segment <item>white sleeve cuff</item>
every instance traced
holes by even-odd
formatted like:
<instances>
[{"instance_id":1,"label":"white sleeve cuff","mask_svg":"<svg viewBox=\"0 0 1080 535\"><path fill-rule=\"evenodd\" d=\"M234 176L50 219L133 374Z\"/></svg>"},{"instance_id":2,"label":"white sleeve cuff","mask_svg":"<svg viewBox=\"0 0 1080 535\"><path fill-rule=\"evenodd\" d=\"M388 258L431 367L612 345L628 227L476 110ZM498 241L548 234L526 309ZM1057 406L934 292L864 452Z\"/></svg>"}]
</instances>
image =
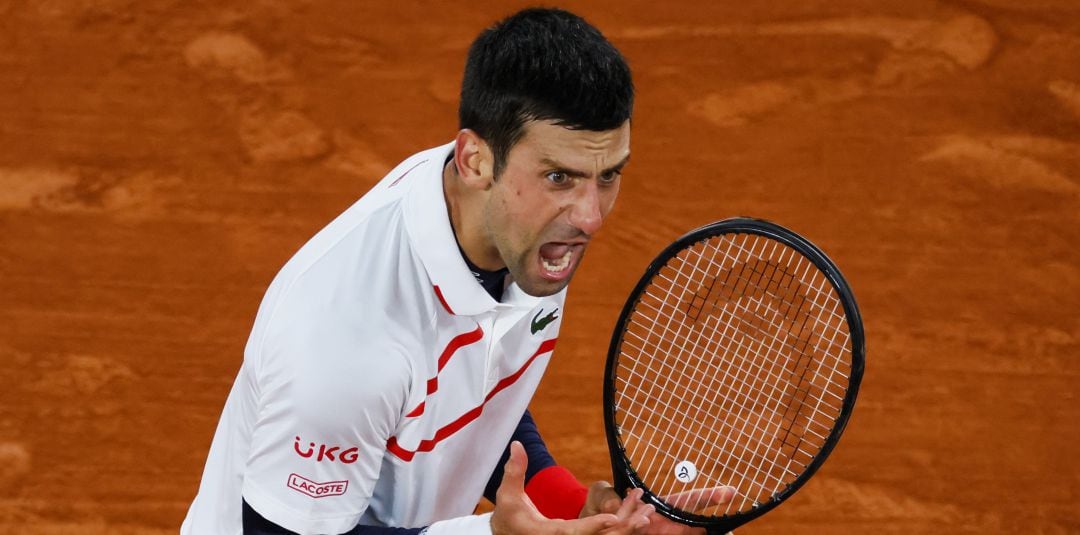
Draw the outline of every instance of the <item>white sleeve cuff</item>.
<instances>
[{"instance_id":1,"label":"white sleeve cuff","mask_svg":"<svg viewBox=\"0 0 1080 535\"><path fill-rule=\"evenodd\" d=\"M432 524L422 533L426 535L491 535L491 513L487 513L480 515L473 515L455 518L436 522Z\"/></svg>"}]
</instances>

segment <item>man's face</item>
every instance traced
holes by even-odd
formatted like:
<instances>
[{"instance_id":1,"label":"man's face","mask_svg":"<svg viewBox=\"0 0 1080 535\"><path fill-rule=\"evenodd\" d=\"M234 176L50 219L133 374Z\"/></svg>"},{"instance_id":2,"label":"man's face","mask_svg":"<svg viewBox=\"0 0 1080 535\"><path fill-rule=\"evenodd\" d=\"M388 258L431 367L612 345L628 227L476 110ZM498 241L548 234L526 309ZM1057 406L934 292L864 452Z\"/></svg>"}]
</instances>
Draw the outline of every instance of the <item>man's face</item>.
<instances>
[{"instance_id":1,"label":"man's face","mask_svg":"<svg viewBox=\"0 0 1080 535\"><path fill-rule=\"evenodd\" d=\"M525 125L525 134L510 150L503 172L493 183L485 209L485 232L509 270L515 282L527 293L534 296L552 295L565 288L582 259L586 246L613 207L619 190L621 170L629 158L630 121L615 129L601 132L568 129L548 121L531 121Z\"/></svg>"}]
</instances>

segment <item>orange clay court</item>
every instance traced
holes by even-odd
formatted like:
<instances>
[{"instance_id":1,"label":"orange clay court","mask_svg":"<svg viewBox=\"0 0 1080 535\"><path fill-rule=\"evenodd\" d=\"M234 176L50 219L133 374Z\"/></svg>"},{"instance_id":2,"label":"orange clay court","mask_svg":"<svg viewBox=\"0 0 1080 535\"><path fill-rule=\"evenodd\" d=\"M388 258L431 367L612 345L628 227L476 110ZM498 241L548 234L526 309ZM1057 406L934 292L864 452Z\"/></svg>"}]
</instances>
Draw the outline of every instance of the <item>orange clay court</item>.
<instances>
[{"instance_id":1,"label":"orange clay court","mask_svg":"<svg viewBox=\"0 0 1080 535\"><path fill-rule=\"evenodd\" d=\"M705 222L737 215L767 218L804 234L834 258L853 287L865 320L869 361L857 407L843 439L817 476L780 508L739 530L755 534L1080 533L1080 4L1072 0L660 2L561 2L598 26L628 56L638 89L630 164L618 204L573 283L562 337L532 408L553 454L586 482L610 478L600 407L603 361L620 306L649 260L672 239ZM125 0L0 2L0 503L0 534L175 534L196 489L214 429L264 289L293 252L405 156L450 140L456 126L456 95L467 46L482 28L527 3L473 3L312 1L136 2Z\"/></svg>"}]
</instances>

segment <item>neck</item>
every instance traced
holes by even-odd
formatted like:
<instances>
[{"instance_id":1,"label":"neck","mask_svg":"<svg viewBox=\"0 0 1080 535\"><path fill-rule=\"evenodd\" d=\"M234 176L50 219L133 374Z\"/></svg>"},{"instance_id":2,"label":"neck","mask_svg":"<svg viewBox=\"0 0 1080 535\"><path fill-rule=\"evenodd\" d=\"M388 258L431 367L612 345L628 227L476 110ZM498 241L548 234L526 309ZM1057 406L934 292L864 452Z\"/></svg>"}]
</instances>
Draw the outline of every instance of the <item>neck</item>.
<instances>
[{"instance_id":1,"label":"neck","mask_svg":"<svg viewBox=\"0 0 1080 535\"><path fill-rule=\"evenodd\" d=\"M445 164L443 172L443 191L453 231L459 246L468 261L477 267L489 271L496 271L506 267L494 245L489 242L484 231L482 220L484 192L479 192L463 183L452 159Z\"/></svg>"}]
</instances>

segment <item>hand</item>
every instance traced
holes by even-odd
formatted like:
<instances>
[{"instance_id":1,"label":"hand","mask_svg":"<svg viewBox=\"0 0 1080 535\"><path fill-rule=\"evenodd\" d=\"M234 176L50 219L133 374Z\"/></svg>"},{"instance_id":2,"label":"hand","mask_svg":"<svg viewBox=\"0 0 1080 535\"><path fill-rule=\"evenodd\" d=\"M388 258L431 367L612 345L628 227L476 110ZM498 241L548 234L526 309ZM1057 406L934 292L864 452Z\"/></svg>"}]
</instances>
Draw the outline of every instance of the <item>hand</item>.
<instances>
[{"instance_id":1,"label":"hand","mask_svg":"<svg viewBox=\"0 0 1080 535\"><path fill-rule=\"evenodd\" d=\"M706 489L700 489L682 492L664 497L664 501L678 508L689 511L697 511L712 506L728 503L736 493L734 487L722 486ZM585 506L582 510L582 516L609 513L613 513L619 508L622 500L608 482L597 482L590 487ZM641 527L636 533L651 535L704 535L706 530L675 522L653 511L649 516L649 523ZM638 497L641 490L635 489Z\"/></svg>"},{"instance_id":2,"label":"hand","mask_svg":"<svg viewBox=\"0 0 1080 535\"><path fill-rule=\"evenodd\" d=\"M599 513L575 520L548 519L539 512L524 491L524 482L527 463L527 455L522 445L516 441L510 445L510 458L504 468L504 475L496 496L496 501L491 520L492 534L497 535L604 535L629 534L649 522L648 517L654 508L642 504L639 499L619 501L610 513Z\"/></svg>"},{"instance_id":3,"label":"hand","mask_svg":"<svg viewBox=\"0 0 1080 535\"><path fill-rule=\"evenodd\" d=\"M620 502L616 494L615 500L609 500L605 503L610 507L609 511L594 513L599 515L613 513L618 518L618 522L614 525L601 532L606 535L627 534L637 534L651 522L650 518L656 510L651 504L644 504L641 500L644 491L637 489L632 489Z\"/></svg>"}]
</instances>

